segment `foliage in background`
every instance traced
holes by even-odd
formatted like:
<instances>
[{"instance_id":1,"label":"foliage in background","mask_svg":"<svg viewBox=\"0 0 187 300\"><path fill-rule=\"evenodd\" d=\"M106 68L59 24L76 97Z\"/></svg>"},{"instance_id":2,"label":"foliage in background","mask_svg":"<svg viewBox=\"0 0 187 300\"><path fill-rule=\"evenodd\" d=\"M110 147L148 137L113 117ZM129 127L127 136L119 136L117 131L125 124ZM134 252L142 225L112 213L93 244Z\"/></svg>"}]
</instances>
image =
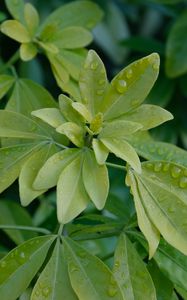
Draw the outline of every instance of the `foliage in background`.
<instances>
[{"instance_id":1,"label":"foliage in background","mask_svg":"<svg viewBox=\"0 0 187 300\"><path fill-rule=\"evenodd\" d=\"M166 300L187 299L187 204L187 153L185 149L187 145L186 99L187 95L187 1L172 0L64 1L30 1L26 4L21 0L6 0L0 9L1 34L0 61L0 135L1 139L0 158L0 225L1 231L0 254L0 298L8 300L39 299L91 299ZM161 56L161 66L158 79L159 58L155 51ZM174 121L155 127L173 118L169 111L173 113ZM58 222L62 223L59 228L56 215L56 197Z\"/></svg>"}]
</instances>

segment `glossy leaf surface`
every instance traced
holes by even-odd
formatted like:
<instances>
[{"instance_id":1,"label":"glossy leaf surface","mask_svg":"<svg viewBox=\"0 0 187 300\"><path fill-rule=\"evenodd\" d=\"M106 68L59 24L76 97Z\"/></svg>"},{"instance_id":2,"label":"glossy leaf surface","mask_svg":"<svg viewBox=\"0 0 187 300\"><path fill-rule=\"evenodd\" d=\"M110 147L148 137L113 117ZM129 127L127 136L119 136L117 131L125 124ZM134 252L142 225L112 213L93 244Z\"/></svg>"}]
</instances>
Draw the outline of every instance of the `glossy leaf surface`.
<instances>
[{"instance_id":1,"label":"glossy leaf surface","mask_svg":"<svg viewBox=\"0 0 187 300\"><path fill-rule=\"evenodd\" d=\"M29 34L25 27L19 22L15 20L6 20L1 26L1 32L13 39L21 43L27 43L31 41L30 35Z\"/></svg>"}]
</instances>

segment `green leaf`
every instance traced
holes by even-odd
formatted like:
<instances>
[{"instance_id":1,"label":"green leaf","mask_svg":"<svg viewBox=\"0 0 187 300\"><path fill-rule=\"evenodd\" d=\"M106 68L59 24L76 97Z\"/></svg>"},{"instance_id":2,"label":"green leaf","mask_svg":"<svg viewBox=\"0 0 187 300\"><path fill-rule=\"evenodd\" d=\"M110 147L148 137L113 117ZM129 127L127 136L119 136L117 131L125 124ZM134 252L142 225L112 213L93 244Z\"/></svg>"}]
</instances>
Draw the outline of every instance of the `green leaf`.
<instances>
[{"instance_id":1,"label":"green leaf","mask_svg":"<svg viewBox=\"0 0 187 300\"><path fill-rule=\"evenodd\" d=\"M133 246L128 238L123 233L119 239L115 253L114 262L114 269L113 271L117 281L121 288L125 299L132 300L142 300L142 295L144 300L148 300L152 299L156 300L157 299L154 285L150 275L144 263Z\"/></svg>"},{"instance_id":2,"label":"green leaf","mask_svg":"<svg viewBox=\"0 0 187 300\"><path fill-rule=\"evenodd\" d=\"M133 177L136 184L136 189L139 193L140 198L139 200L144 208L147 216L154 225L160 232L166 241L186 255L187 253L187 226L185 221L187 217L187 200L186 196L187 180L187 169L176 164L159 161L155 162L146 162L142 163L142 172L140 176L134 171L129 171L130 177ZM129 184L132 185L132 178Z\"/></svg>"},{"instance_id":3,"label":"green leaf","mask_svg":"<svg viewBox=\"0 0 187 300\"><path fill-rule=\"evenodd\" d=\"M174 118L173 117L171 113L164 109L156 105L144 104L128 113L118 118L118 120L120 119L128 121L136 122L140 123L143 127L142 130L147 130L158 126L165 122L170 120Z\"/></svg>"},{"instance_id":4,"label":"green leaf","mask_svg":"<svg viewBox=\"0 0 187 300\"><path fill-rule=\"evenodd\" d=\"M84 105L85 104L92 115L93 118L97 113L101 111L101 106L103 99L103 95L107 86L107 80L105 68L102 61L96 53L95 51L91 50L90 50L85 61L84 67L81 71L80 75L79 84L82 97L82 101Z\"/></svg>"},{"instance_id":5,"label":"green leaf","mask_svg":"<svg viewBox=\"0 0 187 300\"><path fill-rule=\"evenodd\" d=\"M59 107L61 111L61 112L67 121L72 122L79 124L82 124L84 120L80 115L80 114L73 106L75 105L76 107L76 102L72 102L74 101L65 95L61 94L59 97Z\"/></svg>"},{"instance_id":6,"label":"green leaf","mask_svg":"<svg viewBox=\"0 0 187 300\"><path fill-rule=\"evenodd\" d=\"M76 102L74 102L73 101L72 106L87 122L91 123L92 119L92 117L89 111L84 104Z\"/></svg>"},{"instance_id":7,"label":"green leaf","mask_svg":"<svg viewBox=\"0 0 187 300\"><path fill-rule=\"evenodd\" d=\"M38 237L28 241L14 249L6 256L0 261L0 294L3 299L10 300L14 300L21 295L22 292L26 289L37 272L43 263L47 254L48 250L55 238L55 236L44 236L42 237Z\"/></svg>"},{"instance_id":8,"label":"green leaf","mask_svg":"<svg viewBox=\"0 0 187 300\"><path fill-rule=\"evenodd\" d=\"M42 37L48 36L48 31L50 27L54 24L55 27L56 25L56 30L60 30L66 28L70 26L80 26L89 29L93 28L101 19L103 14L101 10L98 5L89 1L78 1L63 5L60 7L49 16L45 21L42 26L41 33Z\"/></svg>"},{"instance_id":9,"label":"green leaf","mask_svg":"<svg viewBox=\"0 0 187 300\"><path fill-rule=\"evenodd\" d=\"M187 300L187 290L185 289L180 288L182 287L175 286L175 288L177 292L182 298L183 300Z\"/></svg>"},{"instance_id":10,"label":"green leaf","mask_svg":"<svg viewBox=\"0 0 187 300\"><path fill-rule=\"evenodd\" d=\"M71 26L55 32L48 40L53 43L60 49L60 48L64 49L68 49L81 48L86 46L91 43L92 39L92 37L91 33L87 30L81 27L75 26Z\"/></svg>"},{"instance_id":11,"label":"green leaf","mask_svg":"<svg viewBox=\"0 0 187 300\"><path fill-rule=\"evenodd\" d=\"M27 43L31 41L31 38L28 31L27 30L21 23L16 20L6 20L8 21L4 21L1 26L1 32L8 36L9 37L21 43Z\"/></svg>"},{"instance_id":12,"label":"green leaf","mask_svg":"<svg viewBox=\"0 0 187 300\"><path fill-rule=\"evenodd\" d=\"M70 149L66 149L55 154L49 158L39 171L33 184L33 187L38 190L43 189L48 189L56 185L58 181L58 179L62 171L80 154L80 149L71 148Z\"/></svg>"},{"instance_id":13,"label":"green leaf","mask_svg":"<svg viewBox=\"0 0 187 300\"><path fill-rule=\"evenodd\" d=\"M70 141L78 147L83 147L84 143L84 129L76 124L76 123L71 122L67 122L63 124L56 128L56 131L59 133L61 133L67 136Z\"/></svg>"},{"instance_id":14,"label":"green leaf","mask_svg":"<svg viewBox=\"0 0 187 300\"><path fill-rule=\"evenodd\" d=\"M62 90L63 88L61 84L63 83L67 83L69 80L69 75L64 65L62 60L61 60L59 55L57 54L55 55L51 53L47 53L47 57L49 60L51 67L53 73L58 85Z\"/></svg>"},{"instance_id":15,"label":"green leaf","mask_svg":"<svg viewBox=\"0 0 187 300\"><path fill-rule=\"evenodd\" d=\"M70 50L60 49L60 51L58 55L59 60L64 66L66 70L73 79L77 81L79 80L80 72L81 69L85 60L86 55L87 51L84 49L76 49Z\"/></svg>"},{"instance_id":16,"label":"green leaf","mask_svg":"<svg viewBox=\"0 0 187 300\"><path fill-rule=\"evenodd\" d=\"M27 61L31 60L36 56L38 51L36 46L32 43L23 43L22 45L21 43L20 50L20 57L23 61Z\"/></svg>"},{"instance_id":17,"label":"green leaf","mask_svg":"<svg viewBox=\"0 0 187 300\"><path fill-rule=\"evenodd\" d=\"M120 72L117 75L112 81L109 89L105 96L102 106L102 112L104 112L104 120L110 120L128 112L137 107L143 102L153 86L157 78L159 69L159 57L157 53L152 54L132 63Z\"/></svg>"},{"instance_id":18,"label":"green leaf","mask_svg":"<svg viewBox=\"0 0 187 300\"><path fill-rule=\"evenodd\" d=\"M24 14L25 22L27 26L28 30L32 37L33 36L34 36L39 25L39 16L37 11L33 5L29 3L26 3L24 7Z\"/></svg>"},{"instance_id":19,"label":"green leaf","mask_svg":"<svg viewBox=\"0 0 187 300\"><path fill-rule=\"evenodd\" d=\"M109 189L109 184L108 171L105 165L98 165L93 152L94 151L88 150L85 153L84 161L83 166L83 180L85 188L90 198L94 203L97 208L97 209L101 210L104 206L108 195Z\"/></svg>"},{"instance_id":20,"label":"green leaf","mask_svg":"<svg viewBox=\"0 0 187 300\"><path fill-rule=\"evenodd\" d=\"M12 86L14 82L14 80L15 80L13 76L7 75L0 75L0 99L2 99L6 94Z\"/></svg>"},{"instance_id":21,"label":"green leaf","mask_svg":"<svg viewBox=\"0 0 187 300\"><path fill-rule=\"evenodd\" d=\"M184 289L186 289L187 271L187 259L186 255L182 254L181 252L174 248L172 246L161 240L158 250L154 255L154 259L158 265L160 269L165 275L168 278L175 284Z\"/></svg>"},{"instance_id":22,"label":"green leaf","mask_svg":"<svg viewBox=\"0 0 187 300\"><path fill-rule=\"evenodd\" d=\"M15 84L13 92L7 105L6 108L8 110L19 112L30 117L30 113L35 110L40 109L44 107L46 108L55 107L57 106L55 101L49 92L44 88L40 85L31 80L27 79L18 79Z\"/></svg>"},{"instance_id":23,"label":"green leaf","mask_svg":"<svg viewBox=\"0 0 187 300\"><path fill-rule=\"evenodd\" d=\"M62 172L59 178L57 185L57 211L58 221L61 223L68 223L78 215L86 208L89 201L89 198L84 187L82 179L82 171L83 157L81 152L78 157L73 160Z\"/></svg>"},{"instance_id":24,"label":"green leaf","mask_svg":"<svg viewBox=\"0 0 187 300\"><path fill-rule=\"evenodd\" d=\"M141 172L141 166L139 158L134 149L129 143L124 140L122 140L115 138L102 138L101 141L108 149L111 153L113 153L118 157L119 157L124 160L128 163L139 173Z\"/></svg>"},{"instance_id":25,"label":"green leaf","mask_svg":"<svg viewBox=\"0 0 187 300\"><path fill-rule=\"evenodd\" d=\"M133 35L133 36L127 38L121 41L121 45L126 47L131 50L142 53L150 53L154 51L158 52L160 54L164 55L165 53L165 51L164 44L160 41L154 38L150 37L141 36L137 36Z\"/></svg>"},{"instance_id":26,"label":"green leaf","mask_svg":"<svg viewBox=\"0 0 187 300\"><path fill-rule=\"evenodd\" d=\"M59 109L55 108L45 108L38 110L34 111L30 114L40 119L48 124L53 127L56 128L66 121L63 117L63 116Z\"/></svg>"},{"instance_id":27,"label":"green leaf","mask_svg":"<svg viewBox=\"0 0 187 300\"><path fill-rule=\"evenodd\" d=\"M52 144L49 144L45 145L40 149L32 155L29 158L24 164L21 170L19 178L19 187L20 199L22 206L26 206L32 202L37 197L45 192L45 190L35 190L33 187L33 183L40 169L45 163L47 159L51 156L57 151L56 147Z\"/></svg>"},{"instance_id":28,"label":"green leaf","mask_svg":"<svg viewBox=\"0 0 187 300\"><path fill-rule=\"evenodd\" d=\"M37 44L44 50L48 53L49 52L51 54L55 55L59 53L59 50L57 46L53 43L44 42L40 41L37 41Z\"/></svg>"},{"instance_id":29,"label":"green leaf","mask_svg":"<svg viewBox=\"0 0 187 300\"><path fill-rule=\"evenodd\" d=\"M102 130L99 135L99 138L110 138L123 139L127 136L125 135L131 135L135 132L141 129L142 129L142 125L139 123L135 122L136 120L141 121L138 118L134 121L132 117L132 121L129 121L128 122L128 117L127 120L118 120L118 119L110 123L106 123L106 124ZM129 119L130 120L130 117Z\"/></svg>"},{"instance_id":30,"label":"green leaf","mask_svg":"<svg viewBox=\"0 0 187 300\"><path fill-rule=\"evenodd\" d=\"M109 152L109 151L100 140L94 138L92 141L92 145L96 159L98 164L100 165L104 164L108 156Z\"/></svg>"},{"instance_id":31,"label":"green leaf","mask_svg":"<svg viewBox=\"0 0 187 300\"><path fill-rule=\"evenodd\" d=\"M32 139L49 139L49 133L47 132L42 128L34 121L23 115L15 112L4 110L0 110L0 136L3 137L21 138Z\"/></svg>"},{"instance_id":32,"label":"green leaf","mask_svg":"<svg viewBox=\"0 0 187 300\"><path fill-rule=\"evenodd\" d=\"M62 245L58 239L54 249L49 261L42 272L37 281L32 292L31 300L59 300L61 299L74 300L78 299L71 286L68 273L67 264L64 257Z\"/></svg>"},{"instance_id":33,"label":"green leaf","mask_svg":"<svg viewBox=\"0 0 187 300\"><path fill-rule=\"evenodd\" d=\"M18 1L12 0L5 0L6 5L8 10L14 19L21 21L23 24L24 20L24 1L22 0L16 0Z\"/></svg>"},{"instance_id":34,"label":"green leaf","mask_svg":"<svg viewBox=\"0 0 187 300\"><path fill-rule=\"evenodd\" d=\"M4 191L4 190L14 182L19 175L22 166L29 156L41 147L41 144L36 143L32 143L22 144L10 146L8 147L0 148L0 175L1 179L0 184L0 192Z\"/></svg>"},{"instance_id":35,"label":"green leaf","mask_svg":"<svg viewBox=\"0 0 187 300\"><path fill-rule=\"evenodd\" d=\"M151 276L156 289L157 299L160 300L165 300L172 299L173 289L173 285L171 281L160 271L157 265L154 260L151 260L148 264L148 270Z\"/></svg>"},{"instance_id":36,"label":"green leaf","mask_svg":"<svg viewBox=\"0 0 187 300\"><path fill-rule=\"evenodd\" d=\"M166 46L166 71L168 76L174 78L179 76L187 72L187 61L186 57L187 45L186 37L187 19L187 10L184 10L184 11L174 24L169 34Z\"/></svg>"},{"instance_id":37,"label":"green leaf","mask_svg":"<svg viewBox=\"0 0 187 300\"><path fill-rule=\"evenodd\" d=\"M130 171L127 175L126 180L126 184L131 187L131 193L133 194L136 212L137 214L138 224L140 229L146 238L148 242L149 248L149 258L152 258L159 244L160 238L160 234L158 230L152 222L147 214L146 210L141 200L141 196L138 187L137 189L137 184L135 179L131 172Z\"/></svg>"},{"instance_id":38,"label":"green leaf","mask_svg":"<svg viewBox=\"0 0 187 300\"><path fill-rule=\"evenodd\" d=\"M1 199L0 204L0 224L3 225L17 225L28 226L32 226L32 220L30 216L25 209L22 208L18 203L6 200ZM4 231L16 244L20 244L29 239L36 236L37 235L33 232L20 230L12 230L4 229Z\"/></svg>"},{"instance_id":39,"label":"green leaf","mask_svg":"<svg viewBox=\"0 0 187 300\"><path fill-rule=\"evenodd\" d=\"M106 265L99 259L95 256L91 255L90 253L80 246L75 242L69 238L63 238L66 258L67 257L69 273L71 284L77 295L79 299L99 300L97 299L107 300L111 298L115 300L120 300L124 299L120 288L112 273Z\"/></svg>"},{"instance_id":40,"label":"green leaf","mask_svg":"<svg viewBox=\"0 0 187 300\"><path fill-rule=\"evenodd\" d=\"M179 147L176 146L168 143L155 141L149 136L148 136L146 132L141 132L143 133L135 133L134 135L126 137L127 141L133 146L139 155L147 159L148 160L163 160L180 164L187 167L187 152Z\"/></svg>"}]
</instances>

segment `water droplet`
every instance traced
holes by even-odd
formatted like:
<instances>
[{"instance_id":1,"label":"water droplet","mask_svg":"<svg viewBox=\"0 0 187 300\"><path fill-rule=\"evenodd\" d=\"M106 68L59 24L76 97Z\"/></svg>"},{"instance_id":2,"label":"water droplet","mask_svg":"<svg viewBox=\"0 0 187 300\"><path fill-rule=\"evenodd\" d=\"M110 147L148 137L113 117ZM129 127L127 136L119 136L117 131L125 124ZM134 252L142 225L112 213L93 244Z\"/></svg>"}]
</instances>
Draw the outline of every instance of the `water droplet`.
<instances>
[{"instance_id":1,"label":"water droplet","mask_svg":"<svg viewBox=\"0 0 187 300\"><path fill-rule=\"evenodd\" d=\"M131 103L132 105L133 106L137 106L139 104L139 100L135 99L134 100L133 99Z\"/></svg>"},{"instance_id":2,"label":"water droplet","mask_svg":"<svg viewBox=\"0 0 187 300\"><path fill-rule=\"evenodd\" d=\"M116 261L114 265L116 268L119 268L120 264L119 261Z\"/></svg>"},{"instance_id":3,"label":"water droplet","mask_svg":"<svg viewBox=\"0 0 187 300\"><path fill-rule=\"evenodd\" d=\"M50 289L47 287L43 289L42 292L43 296L47 297L47 295L48 297L50 293Z\"/></svg>"},{"instance_id":4,"label":"water droplet","mask_svg":"<svg viewBox=\"0 0 187 300\"><path fill-rule=\"evenodd\" d=\"M149 162L144 165L149 169L152 169L154 165L151 163Z\"/></svg>"},{"instance_id":5,"label":"water droplet","mask_svg":"<svg viewBox=\"0 0 187 300\"><path fill-rule=\"evenodd\" d=\"M160 162L156 163L155 162L154 169L155 172L159 172L162 168L162 163Z\"/></svg>"},{"instance_id":6,"label":"water droplet","mask_svg":"<svg viewBox=\"0 0 187 300\"><path fill-rule=\"evenodd\" d=\"M124 93L127 88L127 84L125 80L118 80L116 84L116 89L118 93Z\"/></svg>"},{"instance_id":7,"label":"water droplet","mask_svg":"<svg viewBox=\"0 0 187 300\"><path fill-rule=\"evenodd\" d=\"M175 166L171 169L171 176L174 178L178 178L180 176L181 170L181 169Z\"/></svg>"},{"instance_id":8,"label":"water droplet","mask_svg":"<svg viewBox=\"0 0 187 300\"><path fill-rule=\"evenodd\" d=\"M104 79L100 79L98 82L99 85L103 85L105 82L105 80Z\"/></svg>"},{"instance_id":9,"label":"water droplet","mask_svg":"<svg viewBox=\"0 0 187 300\"><path fill-rule=\"evenodd\" d=\"M23 252L21 252L19 256L21 257L19 258L25 259L25 253Z\"/></svg>"},{"instance_id":10,"label":"water droplet","mask_svg":"<svg viewBox=\"0 0 187 300\"><path fill-rule=\"evenodd\" d=\"M163 168L161 169L165 172L167 172L169 170L170 164L169 163L165 163L164 165L163 163Z\"/></svg>"},{"instance_id":11,"label":"water droplet","mask_svg":"<svg viewBox=\"0 0 187 300\"><path fill-rule=\"evenodd\" d=\"M2 261L0 264L1 268L5 268L7 264L5 261Z\"/></svg>"},{"instance_id":12,"label":"water droplet","mask_svg":"<svg viewBox=\"0 0 187 300\"><path fill-rule=\"evenodd\" d=\"M126 73L126 77L129 79L132 77L133 73L132 69L128 69Z\"/></svg>"},{"instance_id":13,"label":"water droplet","mask_svg":"<svg viewBox=\"0 0 187 300\"><path fill-rule=\"evenodd\" d=\"M113 297L117 294L117 290L116 287L111 286L108 290L107 292L108 296Z\"/></svg>"},{"instance_id":14,"label":"water droplet","mask_svg":"<svg viewBox=\"0 0 187 300\"><path fill-rule=\"evenodd\" d=\"M186 188L187 186L187 177L181 177L179 182L179 186L182 188Z\"/></svg>"},{"instance_id":15,"label":"water droplet","mask_svg":"<svg viewBox=\"0 0 187 300\"><path fill-rule=\"evenodd\" d=\"M168 212L172 213L175 212L175 208L171 206L171 207L168 208Z\"/></svg>"},{"instance_id":16,"label":"water droplet","mask_svg":"<svg viewBox=\"0 0 187 300\"><path fill-rule=\"evenodd\" d=\"M104 90L97 90L96 94L97 92L97 95L102 95L104 92Z\"/></svg>"},{"instance_id":17,"label":"water droplet","mask_svg":"<svg viewBox=\"0 0 187 300\"><path fill-rule=\"evenodd\" d=\"M92 70L96 70L98 66L98 63L96 62L92 62L91 64L91 68Z\"/></svg>"},{"instance_id":18,"label":"water droplet","mask_svg":"<svg viewBox=\"0 0 187 300\"><path fill-rule=\"evenodd\" d=\"M36 289L35 294L37 297L40 295L40 291L38 290L37 291Z\"/></svg>"}]
</instances>

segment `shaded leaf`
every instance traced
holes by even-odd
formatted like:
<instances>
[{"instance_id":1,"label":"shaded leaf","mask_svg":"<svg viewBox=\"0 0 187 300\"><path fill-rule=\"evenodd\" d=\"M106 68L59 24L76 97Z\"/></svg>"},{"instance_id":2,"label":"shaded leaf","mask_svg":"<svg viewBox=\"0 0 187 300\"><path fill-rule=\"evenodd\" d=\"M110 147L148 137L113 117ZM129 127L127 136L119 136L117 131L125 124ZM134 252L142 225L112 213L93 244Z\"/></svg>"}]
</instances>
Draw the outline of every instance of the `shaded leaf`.
<instances>
[{"instance_id":1,"label":"shaded leaf","mask_svg":"<svg viewBox=\"0 0 187 300\"><path fill-rule=\"evenodd\" d=\"M28 61L32 59L36 56L38 51L36 46L32 43L23 43L22 45L21 43L20 50L20 58L24 61Z\"/></svg>"},{"instance_id":2,"label":"shaded leaf","mask_svg":"<svg viewBox=\"0 0 187 300\"><path fill-rule=\"evenodd\" d=\"M39 16L37 11L34 6L30 3L26 3L24 7L24 16L25 20L28 30L32 37L33 36L34 36L39 25Z\"/></svg>"},{"instance_id":3,"label":"shaded leaf","mask_svg":"<svg viewBox=\"0 0 187 300\"><path fill-rule=\"evenodd\" d=\"M18 1L12 0L5 0L6 5L8 10L14 19L19 20L19 21L24 22L24 1L22 0L16 0Z\"/></svg>"},{"instance_id":4,"label":"shaded leaf","mask_svg":"<svg viewBox=\"0 0 187 300\"><path fill-rule=\"evenodd\" d=\"M123 233L119 239L115 253L114 262L114 267L113 271L114 275L122 290L125 299L131 300L142 300L142 295L145 300L155 299L153 300L157 299L154 285L150 275L144 263L133 246L128 238Z\"/></svg>"},{"instance_id":5,"label":"shaded leaf","mask_svg":"<svg viewBox=\"0 0 187 300\"><path fill-rule=\"evenodd\" d=\"M107 300L111 297L115 300L120 300L124 299L121 292L117 282L111 272L105 264L99 259L91 254L72 240L69 238L64 238L65 254L67 258L70 280L73 288L80 299L99 300L97 299Z\"/></svg>"},{"instance_id":6,"label":"shaded leaf","mask_svg":"<svg viewBox=\"0 0 187 300\"><path fill-rule=\"evenodd\" d=\"M109 152L109 151L100 140L94 138L92 141L92 145L96 159L98 164L102 165L103 164L104 164L108 156Z\"/></svg>"},{"instance_id":7,"label":"shaded leaf","mask_svg":"<svg viewBox=\"0 0 187 300\"><path fill-rule=\"evenodd\" d=\"M63 123L65 122L65 120L62 115L59 109L55 108L42 108L44 109L37 110L32 112L31 114L36 117L47 123L51 126L55 128L59 126Z\"/></svg>"},{"instance_id":8,"label":"shaded leaf","mask_svg":"<svg viewBox=\"0 0 187 300\"><path fill-rule=\"evenodd\" d=\"M0 294L3 299L10 300L14 300L26 289L37 272L43 263L48 251L48 250L55 238L55 236L44 236L42 237L38 237L28 241L14 249L6 256L0 261Z\"/></svg>"},{"instance_id":9,"label":"shaded leaf","mask_svg":"<svg viewBox=\"0 0 187 300\"><path fill-rule=\"evenodd\" d=\"M40 275L36 283L32 292L31 300L38 300L38 296L40 300L59 300L61 299L74 300L78 299L71 286L68 273L67 264L64 258L63 249L58 239L54 249L49 261Z\"/></svg>"},{"instance_id":10,"label":"shaded leaf","mask_svg":"<svg viewBox=\"0 0 187 300\"><path fill-rule=\"evenodd\" d=\"M0 99L4 98L3 97L9 90L12 86L14 82L14 80L15 80L13 76L5 75L0 75Z\"/></svg>"},{"instance_id":11,"label":"shaded leaf","mask_svg":"<svg viewBox=\"0 0 187 300\"><path fill-rule=\"evenodd\" d=\"M63 124L62 124L58 127L56 129L57 132L66 135L69 140L78 147L83 147L84 143L84 129L76 124L76 123L71 122L67 122Z\"/></svg>"},{"instance_id":12,"label":"shaded leaf","mask_svg":"<svg viewBox=\"0 0 187 300\"><path fill-rule=\"evenodd\" d=\"M30 216L25 209L24 209L18 204L14 202L6 200L1 200L0 203L0 224L3 225L15 225L32 226L32 220ZM13 230L3 229L6 233L16 244L20 244L29 239L36 236L35 232L20 230Z\"/></svg>"}]
</instances>

